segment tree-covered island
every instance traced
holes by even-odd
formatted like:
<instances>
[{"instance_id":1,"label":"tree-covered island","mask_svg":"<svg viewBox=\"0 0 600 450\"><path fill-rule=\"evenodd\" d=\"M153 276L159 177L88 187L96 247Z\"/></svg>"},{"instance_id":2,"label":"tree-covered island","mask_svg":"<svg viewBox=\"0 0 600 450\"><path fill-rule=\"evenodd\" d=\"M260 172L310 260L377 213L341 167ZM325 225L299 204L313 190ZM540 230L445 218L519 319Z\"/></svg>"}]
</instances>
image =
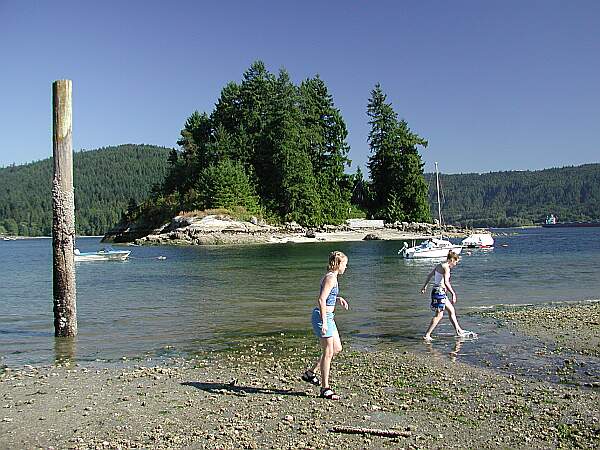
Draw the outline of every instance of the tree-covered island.
<instances>
[{"instance_id":1,"label":"tree-covered island","mask_svg":"<svg viewBox=\"0 0 600 450\"><path fill-rule=\"evenodd\" d=\"M368 217L390 221L430 221L430 216L422 161L417 148L427 146L427 141L412 132L405 121L399 119L378 83L372 91L367 110L371 129L369 136L370 156L368 165L371 182L365 181L359 168L356 174L346 174L349 165L346 124L325 83L318 75L294 85L286 69L282 69L276 74L269 72L262 61L257 61L244 73L241 83L230 82L222 90L214 109L210 114L195 111L187 118L179 140L180 151L172 150L169 156L169 171L163 182L154 188L148 200L140 207L126 214L131 222L141 221L156 226L182 212L222 209L241 218L260 217L271 223L293 222L309 227L340 224L350 217Z\"/></svg>"}]
</instances>

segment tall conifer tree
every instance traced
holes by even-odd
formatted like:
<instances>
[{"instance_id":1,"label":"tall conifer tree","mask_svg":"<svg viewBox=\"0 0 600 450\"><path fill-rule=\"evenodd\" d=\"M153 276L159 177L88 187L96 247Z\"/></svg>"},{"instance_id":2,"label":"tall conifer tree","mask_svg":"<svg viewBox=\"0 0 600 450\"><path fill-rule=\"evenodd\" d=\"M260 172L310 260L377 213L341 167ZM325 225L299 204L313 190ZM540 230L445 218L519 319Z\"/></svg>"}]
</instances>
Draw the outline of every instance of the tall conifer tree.
<instances>
[{"instance_id":1,"label":"tall conifer tree","mask_svg":"<svg viewBox=\"0 0 600 450\"><path fill-rule=\"evenodd\" d=\"M339 223L346 218L350 207L352 179L345 173L344 168L350 165L350 161L347 157L349 150L349 146L346 141L347 137L347 129L340 112L335 106L333 99L322 79L317 76L302 82L299 88L300 94L300 108L303 115L303 125L307 147L315 175L319 180L318 187L323 215L323 220L327 223Z\"/></svg>"},{"instance_id":2,"label":"tall conifer tree","mask_svg":"<svg viewBox=\"0 0 600 450\"><path fill-rule=\"evenodd\" d=\"M272 197L278 200L278 208L282 216L287 220L293 220L309 225L316 225L322 223L321 211L315 176L308 150L309 145L307 137L302 126L302 113L299 107L299 95L298 90L292 83L286 70L281 70L276 83L276 93L273 101L270 116L268 136L275 151L273 157L275 163L276 185L276 190Z\"/></svg>"},{"instance_id":3,"label":"tall conifer tree","mask_svg":"<svg viewBox=\"0 0 600 450\"><path fill-rule=\"evenodd\" d=\"M368 139L371 151L368 164L374 193L370 213L375 216L390 221L408 220L415 221L429 221L430 217L427 199L427 187L423 175L423 164L417 149L418 145L427 147L427 141L411 131L404 120L399 120L380 84L377 84L371 93L371 97L368 104L367 113L370 119L371 130Z\"/></svg>"}]
</instances>

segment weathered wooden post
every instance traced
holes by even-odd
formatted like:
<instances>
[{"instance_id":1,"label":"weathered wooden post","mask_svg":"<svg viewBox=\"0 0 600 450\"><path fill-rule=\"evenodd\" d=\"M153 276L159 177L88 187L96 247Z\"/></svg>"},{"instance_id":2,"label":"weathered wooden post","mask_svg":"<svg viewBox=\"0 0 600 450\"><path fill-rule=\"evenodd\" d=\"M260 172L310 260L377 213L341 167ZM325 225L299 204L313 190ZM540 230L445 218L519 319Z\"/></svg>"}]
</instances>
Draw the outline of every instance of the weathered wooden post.
<instances>
[{"instance_id":1,"label":"weathered wooden post","mask_svg":"<svg viewBox=\"0 0 600 450\"><path fill-rule=\"evenodd\" d=\"M74 245L75 233L74 210L73 174L72 128L72 80L58 80L53 83L53 146L54 174L52 190L53 210L53 288L55 337L75 336L77 332L76 305L76 293L74 259Z\"/></svg>"}]
</instances>

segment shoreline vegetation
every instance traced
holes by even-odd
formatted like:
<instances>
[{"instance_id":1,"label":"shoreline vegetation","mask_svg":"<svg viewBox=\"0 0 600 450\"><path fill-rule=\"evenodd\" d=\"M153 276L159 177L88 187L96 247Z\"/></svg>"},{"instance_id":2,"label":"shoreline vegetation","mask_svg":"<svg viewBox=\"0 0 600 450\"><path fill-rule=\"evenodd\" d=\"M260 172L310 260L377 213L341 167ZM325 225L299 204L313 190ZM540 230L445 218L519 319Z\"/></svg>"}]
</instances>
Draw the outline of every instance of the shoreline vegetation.
<instances>
[{"instance_id":1,"label":"shoreline vegetation","mask_svg":"<svg viewBox=\"0 0 600 450\"><path fill-rule=\"evenodd\" d=\"M44 447L87 449L96 448L310 448L597 448L600 444L600 393L598 383L552 383L528 374L514 374L506 370L472 366L453 355L391 350L355 351L350 337L336 362L333 383L342 396L340 402L319 399L317 389L298 378L310 360L318 355L318 345L306 336L255 336L226 352L198 353L195 357L101 363L75 364L64 360L52 366L0 370L0 443L5 448ZM553 368L561 375L577 364L581 354L598 358L600 301L496 309L479 313L503 326L507 325L523 340L541 339L570 364ZM359 434L335 433L336 426L359 428ZM369 434L374 429L391 431L392 437ZM561 326L537 325L553 317Z\"/></svg>"},{"instance_id":2,"label":"shoreline vegetation","mask_svg":"<svg viewBox=\"0 0 600 450\"><path fill-rule=\"evenodd\" d=\"M194 111L185 119L175 148L128 144L73 154L76 203L76 231L81 234L98 234L117 224L159 224L170 219L180 211L236 208L274 223L296 222L312 228L341 223L352 217L371 217L389 222L432 222L432 206L438 203L439 185L443 186L443 208L446 223L469 227L533 225L552 213L561 222L598 221L600 163L535 171L506 171L483 174L438 174L424 173L424 160L429 140L411 130L406 120L396 111L379 82L372 89L366 107L369 128L367 174L359 166L350 174L348 131L342 114L324 80L317 75L296 83L284 68L273 74L262 61L254 61L237 82L231 81L223 86L212 111ZM0 168L0 235L38 236L51 234L52 212L48 205L53 169L52 160L48 158L34 163Z\"/></svg>"},{"instance_id":3,"label":"shoreline vegetation","mask_svg":"<svg viewBox=\"0 0 600 450\"><path fill-rule=\"evenodd\" d=\"M509 171L484 174L440 174L447 201L444 207L445 222L460 226L498 228L522 228L539 227L550 211L559 216L559 222L600 220L592 213L598 208L578 206L576 196L564 194L568 189L580 191L580 185L595 186L593 180L600 171L600 163L587 165L523 172ZM92 202L96 185L92 183L81 183L76 186L78 194L78 205L76 223L78 235L89 237L105 231L118 222L124 211L137 209L137 201L147 197L149 187L159 179L158 171L167 171L168 148L128 144L78 152L74 155L78 163L78 180L84 179L90 173L96 173L98 164L103 166L102 173L111 175L111 179L102 184L102 197L111 200L101 202L104 207L98 212L98 203ZM51 182L50 158L32 163L0 169L0 182L16 188L0 192L0 202L6 210L0 212L0 237L50 237L52 212L42 206L44 200L50 197L49 186ZM551 182L546 178L550 173L556 186L552 187L559 205L544 203L536 196L535 202L528 206L523 199L532 199L530 191L548 188ZM135 178L136 183L121 184L123 167L144 175ZM430 182L429 203L433 206L435 198L434 183ZM519 192L514 197L506 198L508 188L503 185L510 185ZM512 216L509 211L515 209L519 210L528 209L523 216ZM25 183L29 179L47 179L48 183ZM566 186L562 184L577 178L577 184ZM474 201L470 208L465 205L467 196ZM492 211L492 205L497 205L507 203L497 211ZM483 183L487 188L476 190L478 182ZM91 220L92 213L99 215L99 220ZM425 177L429 180L433 175L426 172ZM523 226L528 220L534 224ZM469 189L469 195L460 189ZM467 211L459 212L461 205ZM23 197L27 198L30 206L24 201ZM588 198L593 201L595 193ZM477 177L477 182L468 177ZM136 170L132 164L139 165Z\"/></svg>"}]
</instances>

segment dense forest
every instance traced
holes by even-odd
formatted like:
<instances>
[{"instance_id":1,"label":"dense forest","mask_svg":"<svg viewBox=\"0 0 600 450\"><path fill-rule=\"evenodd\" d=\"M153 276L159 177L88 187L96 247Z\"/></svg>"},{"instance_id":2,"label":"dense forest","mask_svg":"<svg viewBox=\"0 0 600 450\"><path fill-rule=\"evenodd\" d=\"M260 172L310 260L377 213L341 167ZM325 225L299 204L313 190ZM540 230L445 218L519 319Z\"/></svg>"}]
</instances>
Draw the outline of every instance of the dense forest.
<instances>
[{"instance_id":1,"label":"dense forest","mask_svg":"<svg viewBox=\"0 0 600 450\"><path fill-rule=\"evenodd\" d=\"M122 145L90 151L75 152L73 162L76 211L76 225L77 235L101 235L121 220L124 211L134 208L148 196L153 185L162 181L167 173L167 160L170 149L148 145ZM51 191L53 168L53 162L51 158L24 165L0 168L0 234L31 236L51 236L52 218L52 204Z\"/></svg>"},{"instance_id":2,"label":"dense forest","mask_svg":"<svg viewBox=\"0 0 600 450\"><path fill-rule=\"evenodd\" d=\"M369 164L371 183L365 182L360 172L352 176L345 172L349 166L346 124L325 83L318 75L295 85L284 68L276 74L269 72L261 61L256 61L243 75L241 83L231 82L224 87L213 111L209 113L195 111L186 119L179 142L180 151L173 150L169 156L170 170L160 189L154 190L150 199L138 209L128 211L128 217L133 222L156 225L180 211L193 211L211 209L225 209L242 218L252 215L262 217L273 223L294 221L306 226L341 223L347 218L368 215L389 220L428 219L427 190L423 175L423 165L416 147L427 142L411 132L405 121L398 120L381 87L377 85L366 108L371 128L369 143L371 153Z\"/></svg>"},{"instance_id":3,"label":"dense forest","mask_svg":"<svg viewBox=\"0 0 600 450\"><path fill-rule=\"evenodd\" d=\"M579 166L549 169L537 171L511 171L480 174L440 174L442 211L445 222L465 226L494 226L501 227L540 224L550 212L561 221L577 221L600 220L600 163ZM125 145L77 153L73 156L76 197L76 223L78 235L94 235L103 234L123 218L127 211L139 210L138 204L145 200L154 186L154 196L167 173L170 149L143 145ZM52 171L52 160L48 159L25 165L0 168L0 234L31 236L51 235L51 201L50 190ZM429 188L431 215L437 217L437 205L434 174L424 174Z\"/></svg>"},{"instance_id":4,"label":"dense forest","mask_svg":"<svg viewBox=\"0 0 600 450\"><path fill-rule=\"evenodd\" d=\"M547 215L553 213L560 222L600 220L600 164L588 164L575 167L556 168L537 171L511 171L480 174L440 174L442 201L442 211L445 222L466 226L490 226L503 227L528 225L542 223ZM429 184L430 202L432 206L437 205L435 186L435 174L425 174Z\"/></svg>"}]
</instances>

